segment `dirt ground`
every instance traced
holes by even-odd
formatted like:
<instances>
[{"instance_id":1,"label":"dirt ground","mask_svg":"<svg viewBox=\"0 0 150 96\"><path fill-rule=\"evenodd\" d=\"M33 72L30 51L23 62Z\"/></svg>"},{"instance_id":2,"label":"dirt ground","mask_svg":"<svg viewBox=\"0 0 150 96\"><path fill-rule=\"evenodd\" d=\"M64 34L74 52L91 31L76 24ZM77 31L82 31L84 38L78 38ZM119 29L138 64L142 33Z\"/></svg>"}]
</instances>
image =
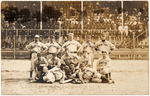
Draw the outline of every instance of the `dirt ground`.
<instances>
[{"instance_id":1,"label":"dirt ground","mask_svg":"<svg viewBox=\"0 0 150 96\"><path fill-rule=\"evenodd\" d=\"M76 95L80 94L81 95L99 95L97 94L103 95L107 94L108 95L122 95L120 94L129 95L134 94L138 95L140 94L145 95L149 94L149 81L148 75L149 77L148 68L149 68L148 64L148 60L112 60L111 66L112 70L112 78L114 79L115 83L116 84L106 84L98 83L78 84L73 84L69 83L65 84L58 84L57 82L53 84L39 83L29 83L28 79L29 75L30 61L28 60L10 60L2 59L1 62L1 89L2 95L9 95L11 94L16 95L20 94L27 95L35 94L33 95L42 95L55 94L59 95L63 94L64 95L68 95L72 94Z\"/></svg>"}]
</instances>

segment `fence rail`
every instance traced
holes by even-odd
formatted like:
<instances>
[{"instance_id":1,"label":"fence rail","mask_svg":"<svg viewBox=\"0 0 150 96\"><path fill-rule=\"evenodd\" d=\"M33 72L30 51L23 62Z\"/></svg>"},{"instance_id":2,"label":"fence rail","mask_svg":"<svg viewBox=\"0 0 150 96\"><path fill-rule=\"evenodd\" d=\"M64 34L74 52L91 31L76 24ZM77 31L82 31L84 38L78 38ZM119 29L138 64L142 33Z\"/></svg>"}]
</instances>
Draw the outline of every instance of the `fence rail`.
<instances>
[{"instance_id":1,"label":"fence rail","mask_svg":"<svg viewBox=\"0 0 150 96\"><path fill-rule=\"evenodd\" d=\"M43 39L43 43L49 39L48 36L55 34L55 31L56 29L41 29L43 30L35 29L20 29L12 30L7 29L9 30L1 30L1 46L2 46L1 50L2 54L2 58L27 58L29 57L28 52L24 51L26 49L24 49L27 44L32 41L35 34L43 35L41 39L42 41ZM82 35L86 36L87 35L91 35L93 40L91 40L95 42L100 39L99 38L99 37L102 32L108 32L109 34L108 38L111 42L115 42L116 47L121 45L125 47L128 48L130 48L126 46L131 46L135 49L136 45L134 48L133 46L138 44L137 43L136 40L139 36L139 34L137 38L135 37L137 36L133 36L131 35L133 34L129 34L132 36L128 36L130 37L130 40L127 40L124 42L123 43L120 41L121 35L118 35L118 30L114 30L92 29L84 29L82 34L82 29L61 29L57 29L58 31L60 34L60 31L64 34L70 33L70 32L74 33L76 37L80 36L79 37L84 40L85 37L82 37ZM112 58L117 59L123 59L121 58L127 59L146 58L148 57L144 55L145 54L147 53L143 52L143 55L145 57L140 57L142 54L138 56L138 52L135 51L135 54L134 52L130 52L126 51L125 53L120 52L122 51L117 51L116 53L111 55ZM136 32L136 30L128 30L131 31ZM147 33L145 32L147 31L143 32L140 34L143 35L143 33ZM131 44L127 45L129 41ZM134 40L135 40L135 42L131 42ZM149 36L145 37L148 38L148 37ZM140 40L137 41L140 42ZM136 43L136 44L132 44L134 43ZM92 35L95 34L94 36ZM43 37L46 36L48 37ZM60 35L59 33L59 37ZM119 43L120 45L118 45ZM122 46L121 48L123 48ZM125 55L126 53L126 57ZM148 49L148 46L147 47ZM148 51L147 52L148 54Z\"/></svg>"},{"instance_id":2,"label":"fence rail","mask_svg":"<svg viewBox=\"0 0 150 96\"><path fill-rule=\"evenodd\" d=\"M119 50L115 50L117 51L113 51L111 55L110 53L110 57L113 59L118 59L123 60L121 59L125 60L123 59L130 60L135 60L133 59L140 60L148 60L149 58L149 54L148 52L150 51L146 50L141 51L137 50L125 50L127 51ZM29 59L30 57L30 53L27 51L15 51L15 53L14 55L14 51L1 51L2 59ZM98 55L99 56L96 51L94 54L95 59L98 59Z\"/></svg>"}]
</instances>

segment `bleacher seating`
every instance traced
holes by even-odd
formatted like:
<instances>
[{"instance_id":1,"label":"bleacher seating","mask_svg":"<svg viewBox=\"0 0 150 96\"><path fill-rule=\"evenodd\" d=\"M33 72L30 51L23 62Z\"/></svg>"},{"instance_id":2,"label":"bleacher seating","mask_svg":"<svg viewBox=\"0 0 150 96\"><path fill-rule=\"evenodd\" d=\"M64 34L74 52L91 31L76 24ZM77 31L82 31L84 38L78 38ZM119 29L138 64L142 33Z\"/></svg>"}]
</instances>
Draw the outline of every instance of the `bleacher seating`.
<instances>
[{"instance_id":1,"label":"bleacher seating","mask_svg":"<svg viewBox=\"0 0 150 96\"><path fill-rule=\"evenodd\" d=\"M20 2L21 1L11 3L7 2L2 2L2 11L1 40L2 51L6 51L10 50L14 51L24 51L27 44L32 41L35 34L41 34L41 41L45 44L48 40L48 36L54 35L55 30L61 30L61 36L65 39L66 34L71 32L75 34L75 38L78 38L81 43L84 39L85 35L92 35L92 41L95 42L99 40L101 33L107 33L108 39L114 44L115 44L117 49L125 48L128 49L133 49L133 42L134 38L136 39L134 43L136 44L135 48L148 48L149 44L145 38L148 38L148 24L148 9L145 5L146 2L143 1L140 6L140 8L137 7L129 9L126 5L123 6L127 9L124 12L124 25L127 28L123 27L120 31L119 26L121 29L122 23L122 18L120 1L112 2L106 2L102 1L98 2L94 1L87 1L83 2L83 13L81 7L81 1L72 2L74 1L53 2L55 1L43 1L43 5L42 14L40 14L40 2L28 2L24 1L24 3ZM13 15L15 17L10 19L8 13ZM51 10L53 14L49 14ZM82 27L82 20L83 22L83 30ZM135 8L137 10L131 10ZM31 18L25 18L29 16ZM41 20L41 15L43 16ZM127 4L128 2L124 3Z\"/></svg>"}]
</instances>

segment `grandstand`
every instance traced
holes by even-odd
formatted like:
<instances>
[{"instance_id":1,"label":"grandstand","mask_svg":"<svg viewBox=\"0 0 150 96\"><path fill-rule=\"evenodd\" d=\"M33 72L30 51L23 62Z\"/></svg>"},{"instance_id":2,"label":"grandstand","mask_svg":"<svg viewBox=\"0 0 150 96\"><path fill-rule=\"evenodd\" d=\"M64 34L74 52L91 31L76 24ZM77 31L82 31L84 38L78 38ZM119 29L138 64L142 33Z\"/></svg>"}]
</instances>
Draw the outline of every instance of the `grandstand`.
<instances>
[{"instance_id":1,"label":"grandstand","mask_svg":"<svg viewBox=\"0 0 150 96\"><path fill-rule=\"evenodd\" d=\"M33 35L37 34L41 35L41 40L44 44L49 40L50 35L54 35L58 37L58 42L61 43L65 42L65 38L67 34L71 32L75 34L75 38L78 38L81 43L84 40L86 35L92 35L92 41L95 42L100 39L100 35L104 32L107 33L108 40L115 44L117 49L110 56L115 59L148 59L148 50L149 46L148 37L148 1L123 1L123 10L121 5L121 1L107 1L109 2L101 1L98 2L94 1L86 1L82 2L78 1L54 1L45 1L41 2L29 1L2 1L1 28L1 46L2 58L29 58L29 54L24 47L33 40ZM63 38L63 41L59 39L59 37ZM122 19L123 21L123 28L122 25ZM136 4L138 6L132 6ZM122 11L123 13L123 19L122 16ZM56 32L57 29L57 34Z\"/></svg>"}]
</instances>

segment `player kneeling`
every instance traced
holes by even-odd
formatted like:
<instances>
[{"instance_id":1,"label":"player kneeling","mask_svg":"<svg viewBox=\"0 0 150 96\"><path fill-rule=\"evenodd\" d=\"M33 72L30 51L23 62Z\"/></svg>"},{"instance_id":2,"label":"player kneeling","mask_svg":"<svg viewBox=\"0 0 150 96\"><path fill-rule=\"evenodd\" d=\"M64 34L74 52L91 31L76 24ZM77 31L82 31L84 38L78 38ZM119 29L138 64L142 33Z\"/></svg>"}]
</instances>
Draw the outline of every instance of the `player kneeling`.
<instances>
[{"instance_id":1,"label":"player kneeling","mask_svg":"<svg viewBox=\"0 0 150 96\"><path fill-rule=\"evenodd\" d=\"M56 54L51 55L53 54L49 54L48 58L49 57L48 59L47 57L48 63L48 70L49 70L55 67L60 67L61 63L60 64L60 60L56 55Z\"/></svg>"},{"instance_id":2,"label":"player kneeling","mask_svg":"<svg viewBox=\"0 0 150 96\"><path fill-rule=\"evenodd\" d=\"M98 62L97 62L97 71L104 76L103 77L105 77L105 78L102 78L102 81L103 83L114 83L114 81L111 79L111 72L110 72L110 61L112 60L109 58L109 56L107 56L108 53L106 51L102 51L102 57L98 60ZM106 79L107 78L107 79Z\"/></svg>"},{"instance_id":3,"label":"player kneeling","mask_svg":"<svg viewBox=\"0 0 150 96\"><path fill-rule=\"evenodd\" d=\"M46 68L48 64L46 59L44 58L46 57L41 56L39 52L37 55L37 58L34 62L35 68L34 66L35 72L35 76L32 81L31 79L31 82L38 82L36 81L41 82L43 81L43 79L44 74L43 69L45 66Z\"/></svg>"}]
</instances>

